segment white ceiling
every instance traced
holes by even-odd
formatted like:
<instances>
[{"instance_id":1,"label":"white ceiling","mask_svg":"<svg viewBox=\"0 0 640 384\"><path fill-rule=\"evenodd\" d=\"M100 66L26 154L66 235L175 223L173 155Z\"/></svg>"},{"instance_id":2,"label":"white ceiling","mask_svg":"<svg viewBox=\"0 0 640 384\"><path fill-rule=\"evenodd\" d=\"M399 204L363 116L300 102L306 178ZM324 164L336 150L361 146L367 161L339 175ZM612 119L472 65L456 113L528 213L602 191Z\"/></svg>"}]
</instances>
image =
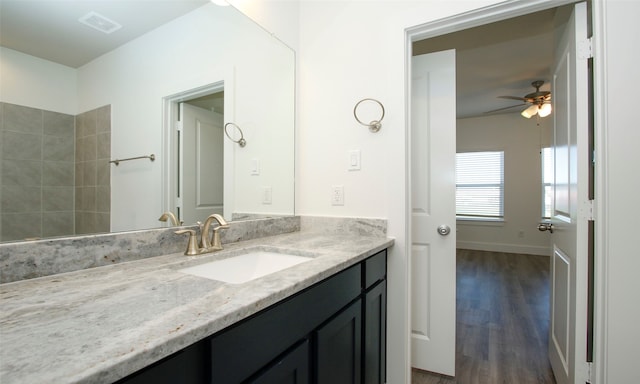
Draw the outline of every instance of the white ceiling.
<instances>
[{"instance_id":1,"label":"white ceiling","mask_svg":"<svg viewBox=\"0 0 640 384\"><path fill-rule=\"evenodd\" d=\"M544 11L469 29L421 41L415 42L413 49L415 55L456 48L457 118L485 116L485 112L510 106L524 104L516 100L501 99L497 96L523 96L536 90L530 84L537 79L546 81L541 90L550 90L550 71L553 55L553 22L555 9ZM505 110L498 113L520 113L526 106Z\"/></svg>"},{"instance_id":2,"label":"white ceiling","mask_svg":"<svg viewBox=\"0 0 640 384\"><path fill-rule=\"evenodd\" d=\"M75 68L79 67L107 52L165 23L207 3L208 0L40 0L0 0L0 45L34 56ZM120 24L122 28L110 34L106 34L83 24L77 20L92 11Z\"/></svg>"},{"instance_id":3,"label":"white ceiling","mask_svg":"<svg viewBox=\"0 0 640 384\"><path fill-rule=\"evenodd\" d=\"M0 0L0 45L34 56L76 68L113 49L147 32L208 2L206 0ZM534 91L531 82L535 80L545 80L542 90L549 90L550 68L552 58L554 9L432 38L414 43L414 54L419 54L457 48L457 114L459 118L485 115L487 111L520 104L517 100L498 99L500 95L521 96ZM105 34L80 23L78 19L92 10L122 25L122 28L110 34ZM519 113L524 107L505 110L499 113Z\"/></svg>"}]
</instances>

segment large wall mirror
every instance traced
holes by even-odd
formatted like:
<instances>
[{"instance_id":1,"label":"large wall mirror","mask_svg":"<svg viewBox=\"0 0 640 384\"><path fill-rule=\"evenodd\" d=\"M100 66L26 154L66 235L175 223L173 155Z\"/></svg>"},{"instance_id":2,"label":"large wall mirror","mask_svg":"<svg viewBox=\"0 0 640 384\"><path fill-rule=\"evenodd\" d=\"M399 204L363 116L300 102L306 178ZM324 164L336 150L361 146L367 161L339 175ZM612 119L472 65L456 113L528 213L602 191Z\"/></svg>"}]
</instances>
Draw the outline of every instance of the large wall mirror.
<instances>
[{"instance_id":1,"label":"large wall mirror","mask_svg":"<svg viewBox=\"0 0 640 384\"><path fill-rule=\"evenodd\" d=\"M226 219L294 215L294 150L295 52L232 6L219 6L205 0L143 1L1 1L0 84L0 241L146 229L169 225L158 220L163 213L170 210L188 225L213 212L223 213ZM140 157L115 164L110 160ZM246 146L237 144L241 130ZM201 112L214 119L200 117Z\"/></svg>"}]
</instances>

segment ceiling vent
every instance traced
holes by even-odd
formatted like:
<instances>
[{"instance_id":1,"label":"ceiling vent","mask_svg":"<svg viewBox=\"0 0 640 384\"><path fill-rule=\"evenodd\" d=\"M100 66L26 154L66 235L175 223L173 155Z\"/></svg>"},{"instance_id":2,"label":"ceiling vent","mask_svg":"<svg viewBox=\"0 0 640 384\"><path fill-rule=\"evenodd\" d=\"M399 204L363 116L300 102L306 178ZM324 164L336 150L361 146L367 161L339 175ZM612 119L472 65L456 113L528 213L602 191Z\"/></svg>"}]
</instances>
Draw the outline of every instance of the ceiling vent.
<instances>
[{"instance_id":1,"label":"ceiling vent","mask_svg":"<svg viewBox=\"0 0 640 384\"><path fill-rule=\"evenodd\" d=\"M123 27L115 21L111 20L104 16L97 13L98 12L91 11L85 15L80 18L79 21L84 24L99 31L109 34Z\"/></svg>"}]
</instances>

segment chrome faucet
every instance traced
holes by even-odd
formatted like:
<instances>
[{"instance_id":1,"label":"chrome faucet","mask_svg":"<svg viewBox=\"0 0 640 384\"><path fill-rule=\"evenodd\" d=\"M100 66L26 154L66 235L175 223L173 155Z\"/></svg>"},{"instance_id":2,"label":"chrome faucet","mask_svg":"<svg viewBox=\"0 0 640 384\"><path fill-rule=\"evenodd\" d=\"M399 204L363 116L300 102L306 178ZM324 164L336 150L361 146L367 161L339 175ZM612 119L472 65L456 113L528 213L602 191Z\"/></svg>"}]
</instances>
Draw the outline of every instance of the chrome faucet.
<instances>
[{"instance_id":1,"label":"chrome faucet","mask_svg":"<svg viewBox=\"0 0 640 384\"><path fill-rule=\"evenodd\" d=\"M168 211L164 212L158 220L164 222L168 221L166 220L171 220L172 225L174 226L178 226L183 225L181 221L179 222L176 217L172 212Z\"/></svg>"},{"instance_id":2,"label":"chrome faucet","mask_svg":"<svg viewBox=\"0 0 640 384\"><path fill-rule=\"evenodd\" d=\"M211 252L223 249L220 239L219 230L229 228L229 225L221 215L217 214L212 214L206 219L205 224L201 226L201 240L200 245L202 253ZM213 229L213 233L211 237L209 237L209 232L211 224L214 220L218 222L218 226Z\"/></svg>"}]
</instances>

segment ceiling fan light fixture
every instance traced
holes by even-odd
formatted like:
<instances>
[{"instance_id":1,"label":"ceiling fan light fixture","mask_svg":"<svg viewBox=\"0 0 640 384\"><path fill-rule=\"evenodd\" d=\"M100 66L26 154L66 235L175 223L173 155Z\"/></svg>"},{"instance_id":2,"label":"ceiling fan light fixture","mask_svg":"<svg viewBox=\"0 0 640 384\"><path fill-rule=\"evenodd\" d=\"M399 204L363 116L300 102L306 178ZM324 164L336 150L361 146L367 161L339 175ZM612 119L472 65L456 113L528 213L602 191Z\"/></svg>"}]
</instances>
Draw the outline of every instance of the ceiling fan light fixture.
<instances>
[{"instance_id":1,"label":"ceiling fan light fixture","mask_svg":"<svg viewBox=\"0 0 640 384\"><path fill-rule=\"evenodd\" d=\"M538 113L540 117L545 117L551 114L552 110L552 106L549 104L544 104L539 108Z\"/></svg>"},{"instance_id":2,"label":"ceiling fan light fixture","mask_svg":"<svg viewBox=\"0 0 640 384\"><path fill-rule=\"evenodd\" d=\"M534 105L529 106L529 107L521 112L521 115L526 118L530 118L538 113L538 106L534 104Z\"/></svg>"}]
</instances>

